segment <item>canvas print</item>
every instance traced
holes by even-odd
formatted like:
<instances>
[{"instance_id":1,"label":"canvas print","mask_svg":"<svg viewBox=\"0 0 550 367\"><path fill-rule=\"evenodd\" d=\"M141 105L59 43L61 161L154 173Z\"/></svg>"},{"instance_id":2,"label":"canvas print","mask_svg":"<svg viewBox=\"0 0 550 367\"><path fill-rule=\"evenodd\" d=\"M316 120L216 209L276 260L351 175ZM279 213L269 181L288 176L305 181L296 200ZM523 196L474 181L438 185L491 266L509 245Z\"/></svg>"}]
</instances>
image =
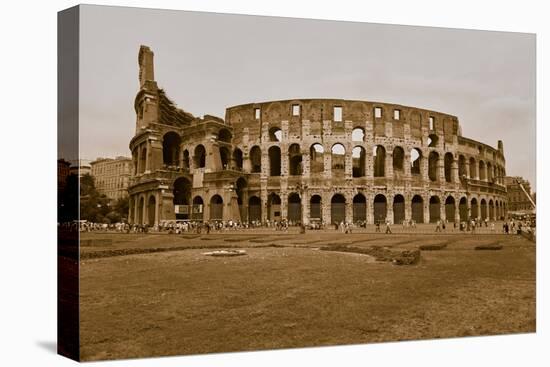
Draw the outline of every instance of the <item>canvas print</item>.
<instances>
[{"instance_id":1,"label":"canvas print","mask_svg":"<svg viewBox=\"0 0 550 367\"><path fill-rule=\"evenodd\" d=\"M535 34L530 34L131 8L84 5L59 12L59 137L58 184L59 354L85 361L448 338L536 332Z\"/></svg>"}]
</instances>

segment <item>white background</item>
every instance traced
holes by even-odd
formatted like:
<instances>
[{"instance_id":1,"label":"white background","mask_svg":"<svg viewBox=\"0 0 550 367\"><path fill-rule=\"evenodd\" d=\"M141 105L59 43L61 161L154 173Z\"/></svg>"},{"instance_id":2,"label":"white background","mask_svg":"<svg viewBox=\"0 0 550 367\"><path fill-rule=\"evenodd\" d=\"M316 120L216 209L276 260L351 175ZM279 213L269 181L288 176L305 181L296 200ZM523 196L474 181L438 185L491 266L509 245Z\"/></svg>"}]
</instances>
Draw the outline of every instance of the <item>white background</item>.
<instances>
[{"instance_id":1,"label":"white background","mask_svg":"<svg viewBox=\"0 0 550 367\"><path fill-rule=\"evenodd\" d=\"M2 130L0 149L0 226L2 235L0 239L0 366L66 366L74 363L55 354L56 326L56 76L56 12L76 4L70 1L11 1L4 2L0 12L1 43L0 62L1 104L0 122ZM546 219L544 204L548 203L546 190L547 172L542 166L549 147L541 143L548 137L548 111L543 104L549 100L544 88L549 86L548 75L542 70L549 62L549 40L548 11L542 1L414 1L317 1L197 1L98 1L97 4L119 5L329 19L401 24L512 31L537 33L537 94L538 98L537 125L538 230L537 334L523 335L377 344L339 347L149 359L98 363L93 365L141 366L278 366L282 364L327 366L338 365L372 365L443 366L486 365L494 366L547 365L550 358L543 347L548 344L548 270L545 266L548 260Z\"/></svg>"}]
</instances>

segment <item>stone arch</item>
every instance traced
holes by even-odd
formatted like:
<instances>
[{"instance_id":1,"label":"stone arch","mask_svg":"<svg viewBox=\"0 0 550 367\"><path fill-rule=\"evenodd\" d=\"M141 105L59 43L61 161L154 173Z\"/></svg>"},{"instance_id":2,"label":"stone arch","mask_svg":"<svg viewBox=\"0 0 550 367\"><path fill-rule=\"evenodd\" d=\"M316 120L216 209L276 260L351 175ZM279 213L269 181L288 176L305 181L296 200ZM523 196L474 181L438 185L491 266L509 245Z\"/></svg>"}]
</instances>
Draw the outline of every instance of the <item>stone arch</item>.
<instances>
[{"instance_id":1,"label":"stone arch","mask_svg":"<svg viewBox=\"0 0 550 367\"><path fill-rule=\"evenodd\" d=\"M361 193L357 193L353 198L353 223L361 222L365 222L366 220L367 201L365 196Z\"/></svg>"},{"instance_id":2,"label":"stone arch","mask_svg":"<svg viewBox=\"0 0 550 367\"><path fill-rule=\"evenodd\" d=\"M310 148L310 173L320 173L324 172L324 147L318 143L313 143Z\"/></svg>"},{"instance_id":3,"label":"stone arch","mask_svg":"<svg viewBox=\"0 0 550 367\"><path fill-rule=\"evenodd\" d=\"M466 197L462 197L459 202L459 211L460 221L467 221L469 216L468 213L468 205Z\"/></svg>"},{"instance_id":4,"label":"stone arch","mask_svg":"<svg viewBox=\"0 0 550 367\"><path fill-rule=\"evenodd\" d=\"M485 181L487 177L486 176L486 169L485 162L482 160L480 160L479 163L479 180L481 180Z\"/></svg>"},{"instance_id":5,"label":"stone arch","mask_svg":"<svg viewBox=\"0 0 550 367\"><path fill-rule=\"evenodd\" d=\"M480 216L482 220L485 220L487 217L487 202L484 198L480 200Z\"/></svg>"},{"instance_id":6,"label":"stone arch","mask_svg":"<svg viewBox=\"0 0 550 367\"><path fill-rule=\"evenodd\" d=\"M428 176L430 180L430 181L435 182L439 180L439 165L438 167L439 159L439 155L436 151L432 151L429 153L428 164Z\"/></svg>"},{"instance_id":7,"label":"stone arch","mask_svg":"<svg viewBox=\"0 0 550 367\"><path fill-rule=\"evenodd\" d=\"M237 196L237 204L238 204L240 220L243 222L247 221L247 211L245 205L247 198L248 191L247 190L248 185L247 180L243 177L239 177L235 182L235 192Z\"/></svg>"},{"instance_id":8,"label":"stone arch","mask_svg":"<svg viewBox=\"0 0 550 367\"><path fill-rule=\"evenodd\" d=\"M267 199L268 215L268 220L273 221L275 220L280 221L282 216L281 213L281 199L279 195L275 193L271 193L268 197Z\"/></svg>"},{"instance_id":9,"label":"stone arch","mask_svg":"<svg viewBox=\"0 0 550 367\"><path fill-rule=\"evenodd\" d=\"M248 218L249 222L261 222L262 218L262 206L261 199L257 196L251 196L248 201Z\"/></svg>"},{"instance_id":10,"label":"stone arch","mask_svg":"<svg viewBox=\"0 0 550 367\"><path fill-rule=\"evenodd\" d=\"M233 152L233 161L235 166L234 168L240 171L241 170L243 169L243 154L241 149L239 148L235 148L235 149Z\"/></svg>"},{"instance_id":11,"label":"stone arch","mask_svg":"<svg viewBox=\"0 0 550 367\"><path fill-rule=\"evenodd\" d=\"M195 147L194 152L194 166L197 168L204 168L206 165L206 151L205 147L201 144L200 144Z\"/></svg>"},{"instance_id":12,"label":"stone arch","mask_svg":"<svg viewBox=\"0 0 550 367\"><path fill-rule=\"evenodd\" d=\"M453 222L455 221L456 203L454 198L451 194L446 198L445 203L445 219L449 222Z\"/></svg>"},{"instance_id":13,"label":"stone arch","mask_svg":"<svg viewBox=\"0 0 550 367\"><path fill-rule=\"evenodd\" d=\"M366 153L365 149L361 146L355 146L352 151L352 177L365 177L365 169Z\"/></svg>"},{"instance_id":14,"label":"stone arch","mask_svg":"<svg viewBox=\"0 0 550 367\"><path fill-rule=\"evenodd\" d=\"M281 151L279 147L277 146L271 146L268 151L269 160L270 166L270 176L280 176L281 174Z\"/></svg>"},{"instance_id":15,"label":"stone arch","mask_svg":"<svg viewBox=\"0 0 550 367\"><path fill-rule=\"evenodd\" d=\"M374 198L373 205L374 223L383 223L386 221L387 213L387 201L386 197L382 194L377 194Z\"/></svg>"},{"instance_id":16,"label":"stone arch","mask_svg":"<svg viewBox=\"0 0 550 367\"><path fill-rule=\"evenodd\" d=\"M429 202L429 207L430 223L434 223L441 219L441 214L440 216L441 210L441 203L439 197L435 195L430 197Z\"/></svg>"},{"instance_id":17,"label":"stone arch","mask_svg":"<svg viewBox=\"0 0 550 367\"><path fill-rule=\"evenodd\" d=\"M471 218L473 218L475 219L479 217L479 211L478 202L476 198L472 198L470 203L471 207Z\"/></svg>"},{"instance_id":18,"label":"stone arch","mask_svg":"<svg viewBox=\"0 0 550 367\"><path fill-rule=\"evenodd\" d=\"M365 137L365 133L363 128L361 127L355 127L352 131L352 141L357 142L363 142Z\"/></svg>"},{"instance_id":19,"label":"stone arch","mask_svg":"<svg viewBox=\"0 0 550 367\"><path fill-rule=\"evenodd\" d=\"M394 224L401 224L405 219L405 199L402 194L398 194L394 196L393 202L393 206Z\"/></svg>"},{"instance_id":20,"label":"stone arch","mask_svg":"<svg viewBox=\"0 0 550 367\"><path fill-rule=\"evenodd\" d=\"M489 202L489 219L491 220L495 220L495 210L494 203L492 199L490 199Z\"/></svg>"},{"instance_id":21,"label":"stone arch","mask_svg":"<svg viewBox=\"0 0 550 367\"><path fill-rule=\"evenodd\" d=\"M437 147L439 139L439 137L435 134L430 134L427 141L428 147Z\"/></svg>"},{"instance_id":22,"label":"stone arch","mask_svg":"<svg viewBox=\"0 0 550 367\"><path fill-rule=\"evenodd\" d=\"M137 222L139 225L143 225L144 223L144 219L145 201L143 197L142 196L139 200L138 209L138 215Z\"/></svg>"},{"instance_id":23,"label":"stone arch","mask_svg":"<svg viewBox=\"0 0 550 367\"><path fill-rule=\"evenodd\" d=\"M170 166L178 166L179 161L180 151L181 138L179 134L173 131L171 131L164 134L162 143L163 149L163 164Z\"/></svg>"},{"instance_id":24,"label":"stone arch","mask_svg":"<svg viewBox=\"0 0 550 367\"><path fill-rule=\"evenodd\" d=\"M339 193L337 193L332 196L331 201L331 223L338 224L342 222L346 222L346 212L345 208L346 202L345 196Z\"/></svg>"},{"instance_id":25,"label":"stone arch","mask_svg":"<svg viewBox=\"0 0 550 367\"><path fill-rule=\"evenodd\" d=\"M487 167L486 165L487 173L487 181L489 182L493 182L494 173L493 172L493 167L491 163L489 162L487 162Z\"/></svg>"},{"instance_id":26,"label":"stone arch","mask_svg":"<svg viewBox=\"0 0 550 367\"><path fill-rule=\"evenodd\" d=\"M399 146L396 146L393 150L392 159L393 157L393 171L403 171L404 169L404 160L405 154L403 148Z\"/></svg>"},{"instance_id":27,"label":"stone arch","mask_svg":"<svg viewBox=\"0 0 550 367\"><path fill-rule=\"evenodd\" d=\"M385 148L381 145L375 145L373 148L373 154L374 168L373 166L374 177L384 177L385 175L385 168L386 152Z\"/></svg>"},{"instance_id":28,"label":"stone arch","mask_svg":"<svg viewBox=\"0 0 550 367\"><path fill-rule=\"evenodd\" d=\"M261 149L257 146L253 146L250 150L250 157L249 157L251 165L251 172L254 173L261 173Z\"/></svg>"},{"instance_id":29,"label":"stone arch","mask_svg":"<svg viewBox=\"0 0 550 367\"><path fill-rule=\"evenodd\" d=\"M444 154L444 167L445 181L449 183L453 181L453 166L454 158L452 153L448 152Z\"/></svg>"},{"instance_id":30,"label":"stone arch","mask_svg":"<svg viewBox=\"0 0 550 367\"><path fill-rule=\"evenodd\" d=\"M222 166L222 169L227 170L225 169L230 169L230 165L231 155L230 151L227 147L223 146L219 148L219 150L220 158Z\"/></svg>"},{"instance_id":31,"label":"stone arch","mask_svg":"<svg viewBox=\"0 0 550 367\"><path fill-rule=\"evenodd\" d=\"M321 221L322 219L322 198L321 196L316 194L316 195L311 196L310 201L310 220L317 220Z\"/></svg>"},{"instance_id":32,"label":"stone arch","mask_svg":"<svg viewBox=\"0 0 550 367\"><path fill-rule=\"evenodd\" d=\"M184 170L185 169L189 169L190 167L190 155L188 150L186 148L183 153L183 162L182 162Z\"/></svg>"},{"instance_id":33,"label":"stone arch","mask_svg":"<svg viewBox=\"0 0 550 367\"><path fill-rule=\"evenodd\" d=\"M191 219L197 221L203 221L204 207L204 203L203 198L199 195L198 195L193 198L192 203L191 215Z\"/></svg>"},{"instance_id":34,"label":"stone arch","mask_svg":"<svg viewBox=\"0 0 550 367\"><path fill-rule=\"evenodd\" d=\"M156 199L154 195L150 195L149 198L147 208L148 219L147 224L151 227L155 225L156 207Z\"/></svg>"},{"instance_id":35,"label":"stone arch","mask_svg":"<svg viewBox=\"0 0 550 367\"><path fill-rule=\"evenodd\" d=\"M294 224L301 223L302 219L302 208L300 194L293 192L288 195L288 214L287 216L288 220L293 222Z\"/></svg>"},{"instance_id":36,"label":"stone arch","mask_svg":"<svg viewBox=\"0 0 550 367\"><path fill-rule=\"evenodd\" d=\"M345 171L345 155L346 151L344 145L340 143L337 143L332 146L331 151L331 155L332 167L331 167L333 175L343 175Z\"/></svg>"},{"instance_id":37,"label":"stone arch","mask_svg":"<svg viewBox=\"0 0 550 367\"><path fill-rule=\"evenodd\" d=\"M142 173L146 171L147 153L147 149L145 146L141 148L141 151L139 165L139 173Z\"/></svg>"},{"instance_id":38,"label":"stone arch","mask_svg":"<svg viewBox=\"0 0 550 367\"><path fill-rule=\"evenodd\" d=\"M459 155L458 164L458 170L459 178L462 179L466 177L467 175L467 171L466 160L464 156L465 155Z\"/></svg>"},{"instance_id":39,"label":"stone arch","mask_svg":"<svg viewBox=\"0 0 550 367\"><path fill-rule=\"evenodd\" d=\"M411 201L411 218L417 223L423 223L424 221L424 203L423 198L419 195L414 195Z\"/></svg>"},{"instance_id":40,"label":"stone arch","mask_svg":"<svg viewBox=\"0 0 550 367\"><path fill-rule=\"evenodd\" d=\"M475 179L477 176L477 166L476 161L474 157L471 157L469 161L469 175L470 179Z\"/></svg>"},{"instance_id":41,"label":"stone arch","mask_svg":"<svg viewBox=\"0 0 550 367\"><path fill-rule=\"evenodd\" d=\"M188 178L184 177L180 177L174 181L173 188L173 204L180 206L189 206L190 202L192 187L192 182ZM184 209L176 212L176 219L189 219L189 211Z\"/></svg>"},{"instance_id":42,"label":"stone arch","mask_svg":"<svg viewBox=\"0 0 550 367\"><path fill-rule=\"evenodd\" d=\"M288 150L289 168L289 175L296 176L302 175L303 170L302 167L302 157L300 145L295 143L290 145Z\"/></svg>"},{"instance_id":43,"label":"stone arch","mask_svg":"<svg viewBox=\"0 0 550 367\"><path fill-rule=\"evenodd\" d=\"M211 197L210 202L210 220L223 220L223 199L220 195L216 194Z\"/></svg>"},{"instance_id":44,"label":"stone arch","mask_svg":"<svg viewBox=\"0 0 550 367\"><path fill-rule=\"evenodd\" d=\"M275 126L269 129L269 141L274 142L281 142L282 140L282 131L279 127Z\"/></svg>"},{"instance_id":45,"label":"stone arch","mask_svg":"<svg viewBox=\"0 0 550 367\"><path fill-rule=\"evenodd\" d=\"M420 149L418 148L413 148L411 151L411 159L410 157L411 163L411 174L414 175L421 175L422 168L422 153Z\"/></svg>"},{"instance_id":46,"label":"stone arch","mask_svg":"<svg viewBox=\"0 0 550 367\"><path fill-rule=\"evenodd\" d=\"M228 129L223 128L219 130L217 140L222 142L231 143L232 138L232 134L231 133Z\"/></svg>"}]
</instances>

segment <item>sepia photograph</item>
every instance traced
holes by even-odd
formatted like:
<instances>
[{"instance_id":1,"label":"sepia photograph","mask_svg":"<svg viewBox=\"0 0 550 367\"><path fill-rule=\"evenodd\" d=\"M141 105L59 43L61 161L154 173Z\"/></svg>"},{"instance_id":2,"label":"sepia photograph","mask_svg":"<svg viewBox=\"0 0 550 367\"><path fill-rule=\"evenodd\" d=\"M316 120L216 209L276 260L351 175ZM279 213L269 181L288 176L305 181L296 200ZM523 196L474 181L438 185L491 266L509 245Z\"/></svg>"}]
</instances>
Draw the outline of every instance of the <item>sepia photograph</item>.
<instances>
[{"instance_id":1,"label":"sepia photograph","mask_svg":"<svg viewBox=\"0 0 550 367\"><path fill-rule=\"evenodd\" d=\"M59 96L57 181L58 187L58 352L81 361L139 358L533 333L537 332L536 301L536 34L307 19L90 5L80 5L58 13Z\"/></svg>"}]
</instances>

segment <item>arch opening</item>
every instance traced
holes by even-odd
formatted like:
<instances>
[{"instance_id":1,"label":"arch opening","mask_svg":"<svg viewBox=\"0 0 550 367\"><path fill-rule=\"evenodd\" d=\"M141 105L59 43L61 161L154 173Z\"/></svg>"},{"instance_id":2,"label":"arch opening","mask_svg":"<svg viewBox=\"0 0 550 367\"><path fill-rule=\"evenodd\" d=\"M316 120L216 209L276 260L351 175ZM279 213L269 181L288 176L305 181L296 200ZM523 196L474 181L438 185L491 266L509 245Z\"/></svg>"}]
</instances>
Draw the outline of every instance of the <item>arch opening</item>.
<instances>
[{"instance_id":1,"label":"arch opening","mask_svg":"<svg viewBox=\"0 0 550 367\"><path fill-rule=\"evenodd\" d=\"M167 166L178 166L179 160L180 151L181 137L175 132L172 131L167 133L163 136L163 140L162 144L163 148L163 164Z\"/></svg>"},{"instance_id":2,"label":"arch opening","mask_svg":"<svg viewBox=\"0 0 550 367\"><path fill-rule=\"evenodd\" d=\"M250 155L251 171L253 173L261 173L261 149L257 146L253 146L250 151Z\"/></svg>"},{"instance_id":3,"label":"arch opening","mask_svg":"<svg viewBox=\"0 0 550 367\"><path fill-rule=\"evenodd\" d=\"M322 145L318 143L314 143L310 148L310 173L320 173L324 172L324 149Z\"/></svg>"},{"instance_id":4,"label":"arch opening","mask_svg":"<svg viewBox=\"0 0 550 367\"><path fill-rule=\"evenodd\" d=\"M352 177L364 177L365 175L366 153L365 149L360 146L355 146L352 151Z\"/></svg>"},{"instance_id":5,"label":"arch opening","mask_svg":"<svg viewBox=\"0 0 550 367\"><path fill-rule=\"evenodd\" d=\"M405 219L405 200L403 196L399 194L394 196L393 204L394 224L402 224Z\"/></svg>"},{"instance_id":6,"label":"arch opening","mask_svg":"<svg viewBox=\"0 0 550 367\"><path fill-rule=\"evenodd\" d=\"M412 198L411 207L411 218L414 222L419 223L424 223L424 204L423 199L420 195L416 195Z\"/></svg>"},{"instance_id":7,"label":"arch opening","mask_svg":"<svg viewBox=\"0 0 550 367\"><path fill-rule=\"evenodd\" d=\"M196 168L203 168L205 167L206 159L206 151L203 145L201 144L200 144L195 147L194 154L194 164Z\"/></svg>"},{"instance_id":8,"label":"arch opening","mask_svg":"<svg viewBox=\"0 0 550 367\"><path fill-rule=\"evenodd\" d=\"M384 177L385 175L385 166L386 152L384 147L380 145L377 145L373 147L374 172L374 177Z\"/></svg>"},{"instance_id":9,"label":"arch opening","mask_svg":"<svg viewBox=\"0 0 550 367\"><path fill-rule=\"evenodd\" d=\"M270 166L270 176L280 176L281 174L281 151L279 147L277 146L271 146L268 151Z\"/></svg>"},{"instance_id":10,"label":"arch opening","mask_svg":"<svg viewBox=\"0 0 550 367\"><path fill-rule=\"evenodd\" d=\"M385 223L387 215L387 200L385 196L381 194L379 194L375 196L373 204L374 223L381 223L379 224Z\"/></svg>"},{"instance_id":11,"label":"arch opening","mask_svg":"<svg viewBox=\"0 0 550 367\"><path fill-rule=\"evenodd\" d=\"M331 222L334 224L339 224L346 221L345 209L346 201L345 197L341 194L334 194L331 200Z\"/></svg>"}]
</instances>

